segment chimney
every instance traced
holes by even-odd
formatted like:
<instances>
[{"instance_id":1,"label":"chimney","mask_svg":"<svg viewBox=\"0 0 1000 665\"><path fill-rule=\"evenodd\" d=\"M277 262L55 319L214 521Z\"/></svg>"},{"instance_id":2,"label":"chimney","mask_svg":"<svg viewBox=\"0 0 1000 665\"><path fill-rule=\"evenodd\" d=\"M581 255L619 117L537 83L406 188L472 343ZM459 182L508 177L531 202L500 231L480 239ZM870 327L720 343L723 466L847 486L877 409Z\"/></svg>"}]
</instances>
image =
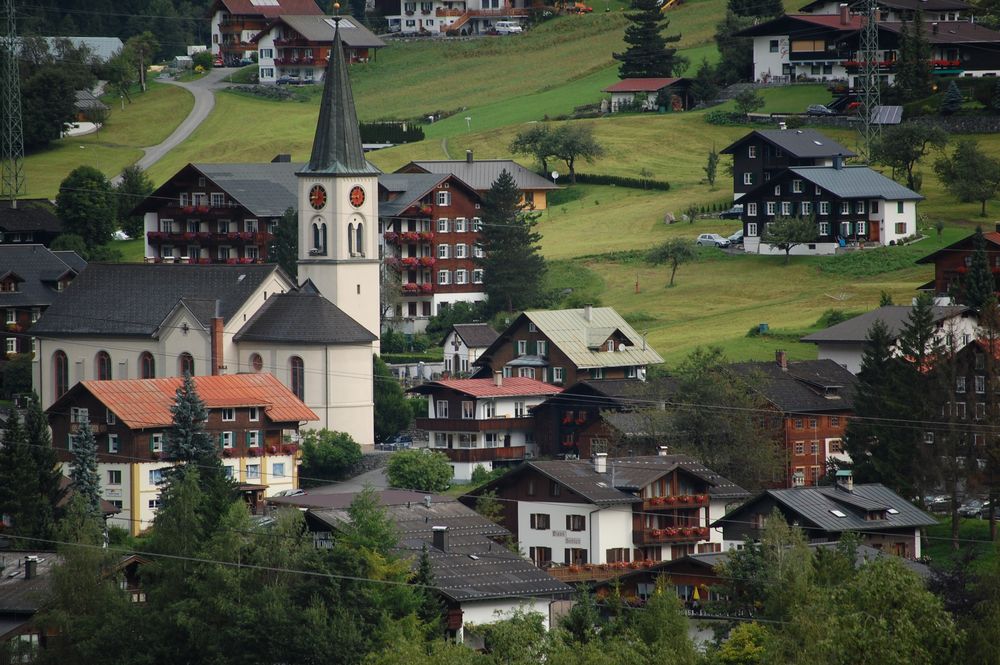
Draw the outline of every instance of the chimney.
<instances>
[{"instance_id":1,"label":"chimney","mask_svg":"<svg viewBox=\"0 0 1000 665\"><path fill-rule=\"evenodd\" d=\"M29 580L35 578L37 574L38 557L33 555L25 556L24 565L24 580Z\"/></svg>"},{"instance_id":2,"label":"chimney","mask_svg":"<svg viewBox=\"0 0 1000 665\"><path fill-rule=\"evenodd\" d=\"M432 499L431 495L425 495L422 500L424 505L427 509L431 507Z\"/></svg>"},{"instance_id":3,"label":"chimney","mask_svg":"<svg viewBox=\"0 0 1000 665\"><path fill-rule=\"evenodd\" d=\"M603 474L607 472L607 453L595 453L593 459L593 464L595 472Z\"/></svg>"},{"instance_id":4,"label":"chimney","mask_svg":"<svg viewBox=\"0 0 1000 665\"><path fill-rule=\"evenodd\" d=\"M211 375L219 375L224 366L223 347L223 320L221 316L212 317L211 324Z\"/></svg>"},{"instance_id":5,"label":"chimney","mask_svg":"<svg viewBox=\"0 0 1000 665\"><path fill-rule=\"evenodd\" d=\"M932 22L931 27L931 31L934 35L938 34L939 30L939 26L937 22Z\"/></svg>"},{"instance_id":6,"label":"chimney","mask_svg":"<svg viewBox=\"0 0 1000 665\"><path fill-rule=\"evenodd\" d=\"M848 469L843 469L836 472L836 483L838 488L852 493L854 488L852 471Z\"/></svg>"},{"instance_id":7,"label":"chimney","mask_svg":"<svg viewBox=\"0 0 1000 665\"><path fill-rule=\"evenodd\" d=\"M432 529L433 546L437 549L443 552L448 552L448 526L433 526Z\"/></svg>"},{"instance_id":8,"label":"chimney","mask_svg":"<svg viewBox=\"0 0 1000 665\"><path fill-rule=\"evenodd\" d=\"M493 376L493 382L496 387L501 387L503 382L503 378L502 371L494 371Z\"/></svg>"},{"instance_id":9,"label":"chimney","mask_svg":"<svg viewBox=\"0 0 1000 665\"><path fill-rule=\"evenodd\" d=\"M592 304L586 304L584 307L584 317L587 322L590 323L592 322L592 312L593 308Z\"/></svg>"},{"instance_id":10,"label":"chimney","mask_svg":"<svg viewBox=\"0 0 1000 665\"><path fill-rule=\"evenodd\" d=\"M470 164L473 163L474 159L473 154L473 150L469 149L470 150L466 150L466 162Z\"/></svg>"},{"instance_id":11,"label":"chimney","mask_svg":"<svg viewBox=\"0 0 1000 665\"><path fill-rule=\"evenodd\" d=\"M843 156L839 154L833 156L833 165L834 169L839 170L843 169Z\"/></svg>"},{"instance_id":12,"label":"chimney","mask_svg":"<svg viewBox=\"0 0 1000 665\"><path fill-rule=\"evenodd\" d=\"M667 456L668 452L668 447L666 446L659 446L657 450L657 456L662 457L663 457Z\"/></svg>"},{"instance_id":13,"label":"chimney","mask_svg":"<svg viewBox=\"0 0 1000 665\"><path fill-rule=\"evenodd\" d=\"M849 8L847 3L839 3L839 9L840 23L845 26L850 24Z\"/></svg>"},{"instance_id":14,"label":"chimney","mask_svg":"<svg viewBox=\"0 0 1000 665\"><path fill-rule=\"evenodd\" d=\"M787 129L787 123L784 121L779 121L778 126L779 124L779 130L783 131Z\"/></svg>"},{"instance_id":15,"label":"chimney","mask_svg":"<svg viewBox=\"0 0 1000 665\"><path fill-rule=\"evenodd\" d=\"M786 351L782 350L777 350L775 354L775 358L778 365L783 371L787 371L788 368L787 355Z\"/></svg>"}]
</instances>

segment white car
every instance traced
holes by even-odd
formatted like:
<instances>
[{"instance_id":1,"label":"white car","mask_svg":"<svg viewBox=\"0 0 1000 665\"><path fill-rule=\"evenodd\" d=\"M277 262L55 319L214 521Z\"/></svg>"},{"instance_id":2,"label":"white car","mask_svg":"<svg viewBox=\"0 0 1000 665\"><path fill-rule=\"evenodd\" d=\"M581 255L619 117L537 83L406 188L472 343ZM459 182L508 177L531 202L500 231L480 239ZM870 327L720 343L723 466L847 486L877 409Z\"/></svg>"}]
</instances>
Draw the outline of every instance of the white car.
<instances>
[{"instance_id":1,"label":"white car","mask_svg":"<svg viewBox=\"0 0 1000 665\"><path fill-rule=\"evenodd\" d=\"M497 21L493 26L493 30L497 35L512 34L518 34L524 31L518 23L510 21Z\"/></svg>"},{"instance_id":2,"label":"white car","mask_svg":"<svg viewBox=\"0 0 1000 665\"><path fill-rule=\"evenodd\" d=\"M730 241L718 234L712 233L708 233L699 235L696 244L700 246L706 246L727 247L730 245Z\"/></svg>"}]
</instances>

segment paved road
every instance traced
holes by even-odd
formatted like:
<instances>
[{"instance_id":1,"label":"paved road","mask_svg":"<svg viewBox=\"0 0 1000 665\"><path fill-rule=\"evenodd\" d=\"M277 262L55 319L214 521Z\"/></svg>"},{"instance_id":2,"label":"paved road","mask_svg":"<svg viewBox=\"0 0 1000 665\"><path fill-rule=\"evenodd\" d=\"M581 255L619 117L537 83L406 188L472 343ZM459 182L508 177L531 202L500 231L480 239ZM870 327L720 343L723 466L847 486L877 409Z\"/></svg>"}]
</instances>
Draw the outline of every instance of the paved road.
<instances>
[{"instance_id":1,"label":"paved road","mask_svg":"<svg viewBox=\"0 0 1000 665\"><path fill-rule=\"evenodd\" d=\"M388 482L384 468L379 468L365 473L343 482L312 488L307 491L312 494L331 494L360 492L367 486L372 486L375 490L388 488Z\"/></svg>"},{"instance_id":2,"label":"paved road","mask_svg":"<svg viewBox=\"0 0 1000 665\"><path fill-rule=\"evenodd\" d=\"M208 116L214 107L215 101L214 90L224 86L223 79L235 70L227 68L212 69L212 70L202 78L188 82L183 82L166 79L158 79L159 81L187 89L194 97L193 107L187 116L174 131L162 142L156 145L143 148L144 156L136 163L145 171L162 158L171 150L189 137ZM120 175L113 180L113 185L119 181Z\"/></svg>"}]
</instances>

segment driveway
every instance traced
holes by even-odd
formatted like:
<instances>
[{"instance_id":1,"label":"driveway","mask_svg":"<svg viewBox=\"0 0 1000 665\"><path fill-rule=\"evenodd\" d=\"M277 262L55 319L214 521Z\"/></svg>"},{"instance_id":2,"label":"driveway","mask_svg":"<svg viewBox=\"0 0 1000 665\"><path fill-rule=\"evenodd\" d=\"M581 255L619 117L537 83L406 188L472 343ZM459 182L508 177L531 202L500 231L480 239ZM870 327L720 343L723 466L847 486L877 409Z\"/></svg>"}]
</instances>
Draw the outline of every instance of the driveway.
<instances>
[{"instance_id":1,"label":"driveway","mask_svg":"<svg viewBox=\"0 0 1000 665\"><path fill-rule=\"evenodd\" d=\"M156 145L143 148L144 154L136 163L145 171L162 158L171 150L187 139L208 116L213 109L215 103L214 90L228 85L223 79L237 70L229 68L214 68L201 78L187 83L169 79L157 79L158 81L184 88L190 91L194 97L194 104L188 115L172 133L162 142ZM120 179L120 175L113 179L112 183L117 184Z\"/></svg>"}]
</instances>

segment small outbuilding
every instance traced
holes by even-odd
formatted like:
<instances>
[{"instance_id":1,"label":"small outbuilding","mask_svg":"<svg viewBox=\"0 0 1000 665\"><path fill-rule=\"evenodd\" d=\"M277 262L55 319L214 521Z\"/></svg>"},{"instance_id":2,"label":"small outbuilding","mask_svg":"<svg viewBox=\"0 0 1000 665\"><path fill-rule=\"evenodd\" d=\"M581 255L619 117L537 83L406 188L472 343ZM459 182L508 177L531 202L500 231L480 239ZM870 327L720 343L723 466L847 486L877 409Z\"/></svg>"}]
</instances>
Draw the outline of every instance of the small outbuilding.
<instances>
[{"instance_id":1,"label":"small outbuilding","mask_svg":"<svg viewBox=\"0 0 1000 665\"><path fill-rule=\"evenodd\" d=\"M694 102L690 94L690 80L685 78L671 77L662 78L630 78L624 79L604 89L603 92L611 93L610 112L630 110L655 111L661 109L668 111L684 111L692 107Z\"/></svg>"}]
</instances>

